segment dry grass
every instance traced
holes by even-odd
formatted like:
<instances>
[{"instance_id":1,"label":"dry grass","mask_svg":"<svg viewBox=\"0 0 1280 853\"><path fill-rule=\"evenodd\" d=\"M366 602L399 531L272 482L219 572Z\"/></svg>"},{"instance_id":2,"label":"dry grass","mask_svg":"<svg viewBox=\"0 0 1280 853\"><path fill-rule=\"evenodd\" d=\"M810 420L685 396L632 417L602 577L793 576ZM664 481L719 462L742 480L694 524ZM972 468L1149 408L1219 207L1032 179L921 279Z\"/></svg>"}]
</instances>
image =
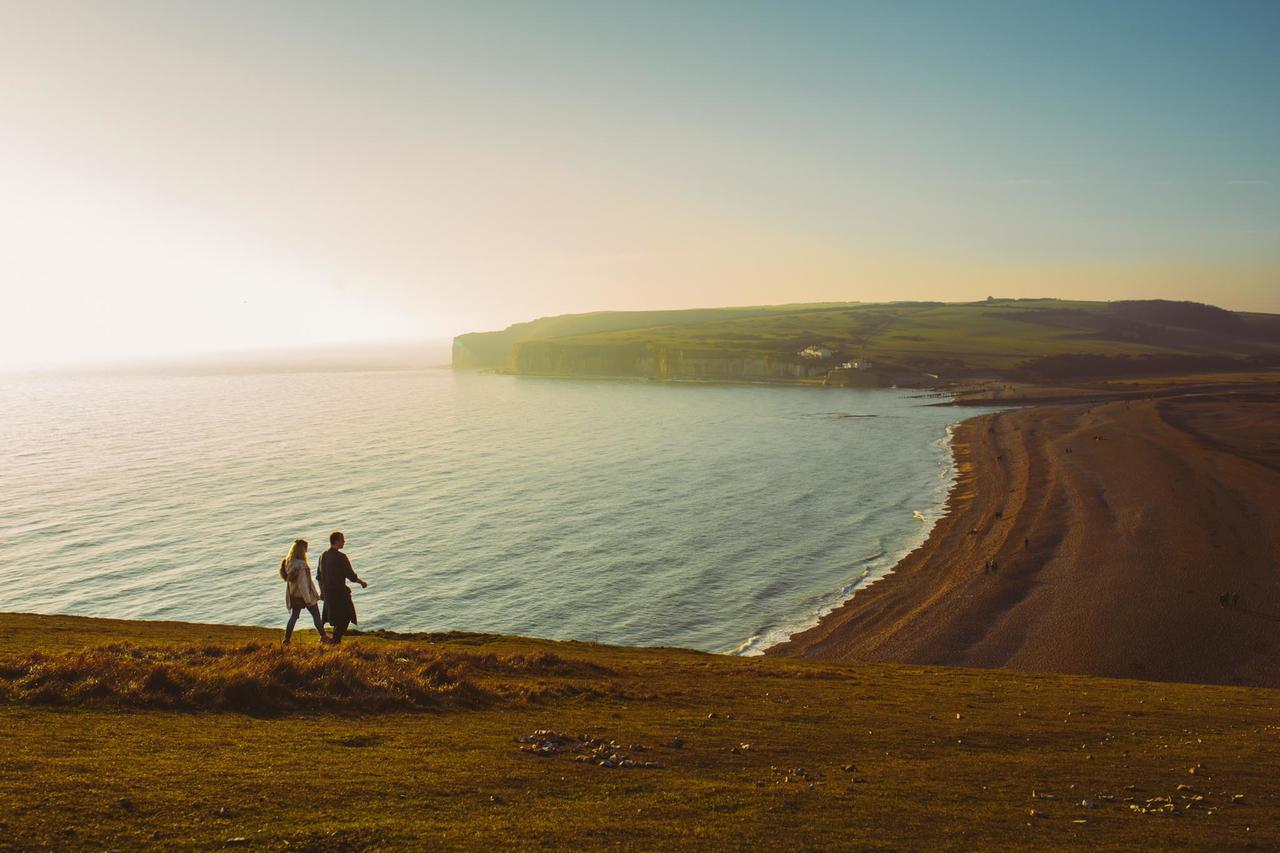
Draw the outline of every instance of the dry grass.
<instances>
[{"instance_id":1,"label":"dry grass","mask_svg":"<svg viewBox=\"0 0 1280 853\"><path fill-rule=\"evenodd\" d=\"M0 659L0 698L12 703L59 706L120 707L144 709L233 711L258 715L276 715L299 711L370 712L480 708L514 698L531 699L548 691L517 683L477 683L479 678L542 676L600 675L603 669L586 663L570 663L551 653L499 655L465 653L413 645L393 649L348 646L340 649L312 647L282 648L273 644L144 646L118 643L74 652L52 653L34 652L22 657Z\"/></svg>"},{"instance_id":2,"label":"dry grass","mask_svg":"<svg viewBox=\"0 0 1280 853\"><path fill-rule=\"evenodd\" d=\"M549 848L674 850L859 849L1280 849L1278 691L926 667L733 658L671 649L633 649L482 635L364 636L342 652L342 664L376 691L381 674L442 660L446 674L488 694L477 706L436 705L424 710L327 713L333 704L263 716L217 710L169 710L93 700L63 707L0 700L0 849L456 850ZM286 652L264 645L281 632L240 628L0 614L0 649L10 689L29 676L12 670L16 661L57 660L68 674L107 637L159 662L214 646L262 660L335 662L306 635ZM662 766L602 766L571 750L529 751L528 737L545 728L619 745L628 756Z\"/></svg>"}]
</instances>

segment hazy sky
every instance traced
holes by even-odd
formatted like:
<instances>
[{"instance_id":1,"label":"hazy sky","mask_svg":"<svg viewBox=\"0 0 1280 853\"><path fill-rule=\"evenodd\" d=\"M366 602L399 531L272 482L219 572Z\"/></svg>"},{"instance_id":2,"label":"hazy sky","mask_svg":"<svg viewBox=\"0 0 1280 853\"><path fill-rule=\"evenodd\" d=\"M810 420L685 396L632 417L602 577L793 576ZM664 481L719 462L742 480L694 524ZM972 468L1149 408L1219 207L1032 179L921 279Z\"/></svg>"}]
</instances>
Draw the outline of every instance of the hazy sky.
<instances>
[{"instance_id":1,"label":"hazy sky","mask_svg":"<svg viewBox=\"0 0 1280 853\"><path fill-rule=\"evenodd\" d=\"M549 314L589 310L834 300L969 299L994 294L1102 298L1163 296L1280 313L1280 2L892 2L379 3L0 0L0 286L6 299L0 365L88 358L105 359L410 336L449 336Z\"/></svg>"}]
</instances>

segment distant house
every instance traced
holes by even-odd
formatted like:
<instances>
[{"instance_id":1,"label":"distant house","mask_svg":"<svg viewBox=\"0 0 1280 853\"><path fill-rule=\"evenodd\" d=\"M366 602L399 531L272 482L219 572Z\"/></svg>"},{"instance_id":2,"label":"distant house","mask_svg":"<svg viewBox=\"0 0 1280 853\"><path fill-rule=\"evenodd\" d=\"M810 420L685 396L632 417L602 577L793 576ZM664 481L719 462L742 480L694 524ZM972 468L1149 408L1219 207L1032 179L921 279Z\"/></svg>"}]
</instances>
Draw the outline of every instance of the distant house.
<instances>
[{"instance_id":1,"label":"distant house","mask_svg":"<svg viewBox=\"0 0 1280 853\"><path fill-rule=\"evenodd\" d=\"M798 353L802 358L819 359L831 358L833 351L829 349L820 347L815 345L811 345L802 350Z\"/></svg>"},{"instance_id":2,"label":"distant house","mask_svg":"<svg viewBox=\"0 0 1280 853\"><path fill-rule=\"evenodd\" d=\"M874 366L872 362L868 361L852 361L850 362L845 362L840 365L841 369L864 370L873 369Z\"/></svg>"}]
</instances>

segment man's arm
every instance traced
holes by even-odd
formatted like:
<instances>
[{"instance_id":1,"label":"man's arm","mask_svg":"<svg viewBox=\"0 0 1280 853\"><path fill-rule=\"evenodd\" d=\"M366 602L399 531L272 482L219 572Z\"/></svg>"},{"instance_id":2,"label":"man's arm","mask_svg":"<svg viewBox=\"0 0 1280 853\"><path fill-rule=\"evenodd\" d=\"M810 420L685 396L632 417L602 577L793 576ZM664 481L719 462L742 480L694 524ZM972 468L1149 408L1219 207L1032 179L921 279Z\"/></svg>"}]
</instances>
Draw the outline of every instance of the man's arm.
<instances>
[{"instance_id":1,"label":"man's arm","mask_svg":"<svg viewBox=\"0 0 1280 853\"><path fill-rule=\"evenodd\" d=\"M363 588L367 588L368 584L355 573L353 568L349 559L344 556L345 570L346 578L357 583Z\"/></svg>"}]
</instances>

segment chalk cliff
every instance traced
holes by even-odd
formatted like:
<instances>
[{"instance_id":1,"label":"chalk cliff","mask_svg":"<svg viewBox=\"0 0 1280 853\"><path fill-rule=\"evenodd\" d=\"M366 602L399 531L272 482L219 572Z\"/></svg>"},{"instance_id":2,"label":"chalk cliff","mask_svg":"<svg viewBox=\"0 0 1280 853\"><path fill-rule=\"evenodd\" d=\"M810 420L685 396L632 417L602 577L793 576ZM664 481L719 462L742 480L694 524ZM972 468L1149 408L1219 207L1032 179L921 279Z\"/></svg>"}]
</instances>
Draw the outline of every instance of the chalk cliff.
<instances>
[{"instance_id":1,"label":"chalk cliff","mask_svg":"<svg viewBox=\"0 0 1280 853\"><path fill-rule=\"evenodd\" d=\"M510 370L518 374L603 377L640 377L669 380L680 379L749 381L754 380L822 380L832 365L824 360L807 363L796 357L786 357L767 354L711 354L639 343L597 345L564 343L553 341L531 341L514 344Z\"/></svg>"}]
</instances>

